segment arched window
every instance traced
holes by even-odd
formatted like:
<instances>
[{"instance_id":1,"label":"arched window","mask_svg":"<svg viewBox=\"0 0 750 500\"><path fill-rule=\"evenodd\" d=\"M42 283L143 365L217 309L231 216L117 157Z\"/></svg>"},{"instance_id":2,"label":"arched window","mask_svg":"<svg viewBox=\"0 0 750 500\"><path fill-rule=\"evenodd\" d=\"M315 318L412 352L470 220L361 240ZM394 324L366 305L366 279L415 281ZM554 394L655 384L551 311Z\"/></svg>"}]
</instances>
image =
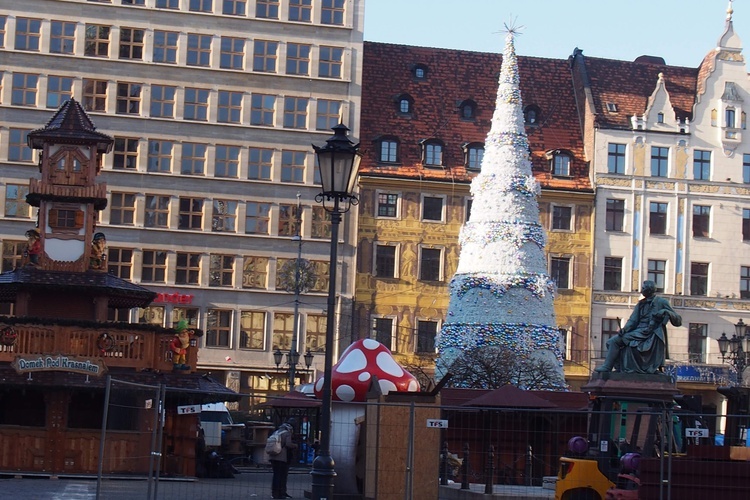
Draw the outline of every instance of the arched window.
<instances>
[{"instance_id":1,"label":"arched window","mask_svg":"<svg viewBox=\"0 0 750 500\"><path fill-rule=\"evenodd\" d=\"M527 126L538 126L541 120L541 111L539 107L533 104L525 107L524 112L524 121Z\"/></svg>"},{"instance_id":2,"label":"arched window","mask_svg":"<svg viewBox=\"0 0 750 500\"><path fill-rule=\"evenodd\" d=\"M398 112L401 114L409 114L413 112L413 104L414 102L411 96L407 94L401 94L397 99Z\"/></svg>"},{"instance_id":3,"label":"arched window","mask_svg":"<svg viewBox=\"0 0 750 500\"><path fill-rule=\"evenodd\" d=\"M475 101L468 99L462 102L459 107L460 118L466 120L473 120L476 116L477 105Z\"/></svg>"},{"instance_id":4,"label":"arched window","mask_svg":"<svg viewBox=\"0 0 750 500\"><path fill-rule=\"evenodd\" d=\"M422 64L418 64L413 67L413 74L416 79L420 80L424 80L427 76L428 70L427 66L426 66Z\"/></svg>"},{"instance_id":5,"label":"arched window","mask_svg":"<svg viewBox=\"0 0 750 500\"><path fill-rule=\"evenodd\" d=\"M571 175L571 163L572 155L569 151L557 149L547 152L546 156L551 161L551 172L553 176L567 177Z\"/></svg>"},{"instance_id":6,"label":"arched window","mask_svg":"<svg viewBox=\"0 0 750 500\"><path fill-rule=\"evenodd\" d=\"M444 145L441 140L433 139L422 141L422 161L424 166L443 166L443 157Z\"/></svg>"},{"instance_id":7,"label":"arched window","mask_svg":"<svg viewBox=\"0 0 750 500\"><path fill-rule=\"evenodd\" d=\"M480 143L468 143L464 145L465 164L466 168L473 170L480 170L484 152L484 145Z\"/></svg>"}]
</instances>

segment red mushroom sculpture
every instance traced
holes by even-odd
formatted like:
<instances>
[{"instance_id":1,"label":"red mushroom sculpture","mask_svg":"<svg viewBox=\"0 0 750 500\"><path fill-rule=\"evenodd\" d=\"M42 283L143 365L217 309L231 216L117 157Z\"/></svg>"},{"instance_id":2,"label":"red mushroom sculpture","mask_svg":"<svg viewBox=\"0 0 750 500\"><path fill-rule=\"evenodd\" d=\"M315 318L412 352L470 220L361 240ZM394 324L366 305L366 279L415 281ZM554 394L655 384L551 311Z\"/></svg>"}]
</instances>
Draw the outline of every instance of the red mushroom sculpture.
<instances>
[{"instance_id":1,"label":"red mushroom sculpture","mask_svg":"<svg viewBox=\"0 0 750 500\"><path fill-rule=\"evenodd\" d=\"M332 380L331 387L333 400L348 402L364 402L373 376L377 378L382 395L392 391L401 392L419 392L419 383L413 375L402 368L394 359L390 351L382 344L372 339L362 339L353 343L345 350L340 359L332 368ZM324 378L322 375L317 381L314 388L316 397L321 398Z\"/></svg>"}]
</instances>

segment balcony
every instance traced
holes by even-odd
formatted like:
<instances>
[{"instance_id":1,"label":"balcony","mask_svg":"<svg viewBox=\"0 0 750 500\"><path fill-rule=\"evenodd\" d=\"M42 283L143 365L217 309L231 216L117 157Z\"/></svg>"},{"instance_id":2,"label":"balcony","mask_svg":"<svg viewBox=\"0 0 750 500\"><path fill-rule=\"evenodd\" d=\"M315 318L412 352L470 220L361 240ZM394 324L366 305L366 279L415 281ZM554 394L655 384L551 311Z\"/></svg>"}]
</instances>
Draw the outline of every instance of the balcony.
<instances>
[{"instance_id":1,"label":"balcony","mask_svg":"<svg viewBox=\"0 0 750 500\"><path fill-rule=\"evenodd\" d=\"M173 331L165 330L159 332L135 325L110 323L94 326L16 324L12 326L12 333L0 336L0 362L12 362L20 357L25 359L53 355L61 355L75 357L80 359L99 360L108 368L130 368L135 370L172 371L172 354L168 346L174 337ZM197 348L193 347L188 350L187 364L194 370L197 360Z\"/></svg>"}]
</instances>

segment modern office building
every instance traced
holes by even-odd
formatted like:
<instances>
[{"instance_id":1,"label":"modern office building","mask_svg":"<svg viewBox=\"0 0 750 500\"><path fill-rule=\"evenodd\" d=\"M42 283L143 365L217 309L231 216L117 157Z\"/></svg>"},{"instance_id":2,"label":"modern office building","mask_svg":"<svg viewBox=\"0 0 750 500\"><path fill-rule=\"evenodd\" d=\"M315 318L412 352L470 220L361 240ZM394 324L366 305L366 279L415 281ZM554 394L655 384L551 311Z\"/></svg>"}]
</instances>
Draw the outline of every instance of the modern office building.
<instances>
[{"instance_id":1,"label":"modern office building","mask_svg":"<svg viewBox=\"0 0 750 500\"><path fill-rule=\"evenodd\" d=\"M38 213L26 203L30 177L37 173L38 154L27 146L27 133L49 119L60 104L72 96L81 103L99 131L114 137L114 153L105 156L100 175L107 185L107 207L100 211L97 230L106 233L108 271L158 293L156 301L146 309L112 311L109 319L171 326L183 317L206 333L199 342L198 366L237 391L259 393L286 388L285 359L277 372L273 351L289 352L298 326L298 351L315 355L311 370L303 370L297 381L309 380L317 367L322 367L325 335L330 228L324 208L313 200L318 191L311 144L324 145L332 126L342 121L359 137L359 124L364 2L360 0L33 0L6 6L0 16L0 51L4 63L0 71L0 134L2 271L11 270L20 262L25 230L35 227ZM350 343L356 216L345 216L341 230L336 334L341 346ZM305 286L298 296L294 291L298 252L304 260Z\"/></svg>"}]
</instances>

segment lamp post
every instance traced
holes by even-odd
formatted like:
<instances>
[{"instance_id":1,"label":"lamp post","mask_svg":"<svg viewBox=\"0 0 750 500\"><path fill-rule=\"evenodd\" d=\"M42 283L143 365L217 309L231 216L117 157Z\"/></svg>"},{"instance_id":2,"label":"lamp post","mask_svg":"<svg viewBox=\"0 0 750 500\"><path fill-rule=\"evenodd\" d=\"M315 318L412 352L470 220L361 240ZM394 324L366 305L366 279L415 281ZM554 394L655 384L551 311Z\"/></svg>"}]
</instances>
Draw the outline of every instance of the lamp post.
<instances>
[{"instance_id":1,"label":"lamp post","mask_svg":"<svg viewBox=\"0 0 750 500\"><path fill-rule=\"evenodd\" d=\"M289 367L290 378L294 372L299 362L300 355L301 354L294 349L290 349L290 351L286 353L286 363ZM277 348L273 355L275 365L277 370L279 370L281 366L285 353ZM303 357L306 368L309 370L314 360L314 354L308 349Z\"/></svg>"},{"instance_id":2,"label":"lamp post","mask_svg":"<svg viewBox=\"0 0 750 500\"><path fill-rule=\"evenodd\" d=\"M295 368L300 355L297 351L299 334L299 299L301 290L300 275L301 255L302 249L301 226L301 210L300 193L297 193L296 235L292 239L298 241L298 250L295 265L294 292L295 291L294 313L292 342L289 356L294 362L290 362L289 377L289 391L294 390L295 382Z\"/></svg>"},{"instance_id":3,"label":"lamp post","mask_svg":"<svg viewBox=\"0 0 750 500\"><path fill-rule=\"evenodd\" d=\"M335 475L335 463L330 452L332 396L331 382L334 345L334 315L335 305L338 231L342 213L346 212L359 201L353 193L361 158L358 148L359 144L354 144L347 136L348 128L340 123L332 128L334 135L327 140L324 148L313 145L317 158L317 166L321 177L322 192L316 196L316 201L322 204L331 217L331 238L326 332L325 341L324 376L322 392L322 406L320 427L321 435L319 451L312 464L312 500L332 500Z\"/></svg>"},{"instance_id":4,"label":"lamp post","mask_svg":"<svg viewBox=\"0 0 750 500\"><path fill-rule=\"evenodd\" d=\"M723 362L728 361L737 371L741 382L742 379L742 372L748 363L747 354L750 353L750 336L747 332L747 325L740 319L735 325L735 332L730 340L724 332L718 340L719 348Z\"/></svg>"}]
</instances>

